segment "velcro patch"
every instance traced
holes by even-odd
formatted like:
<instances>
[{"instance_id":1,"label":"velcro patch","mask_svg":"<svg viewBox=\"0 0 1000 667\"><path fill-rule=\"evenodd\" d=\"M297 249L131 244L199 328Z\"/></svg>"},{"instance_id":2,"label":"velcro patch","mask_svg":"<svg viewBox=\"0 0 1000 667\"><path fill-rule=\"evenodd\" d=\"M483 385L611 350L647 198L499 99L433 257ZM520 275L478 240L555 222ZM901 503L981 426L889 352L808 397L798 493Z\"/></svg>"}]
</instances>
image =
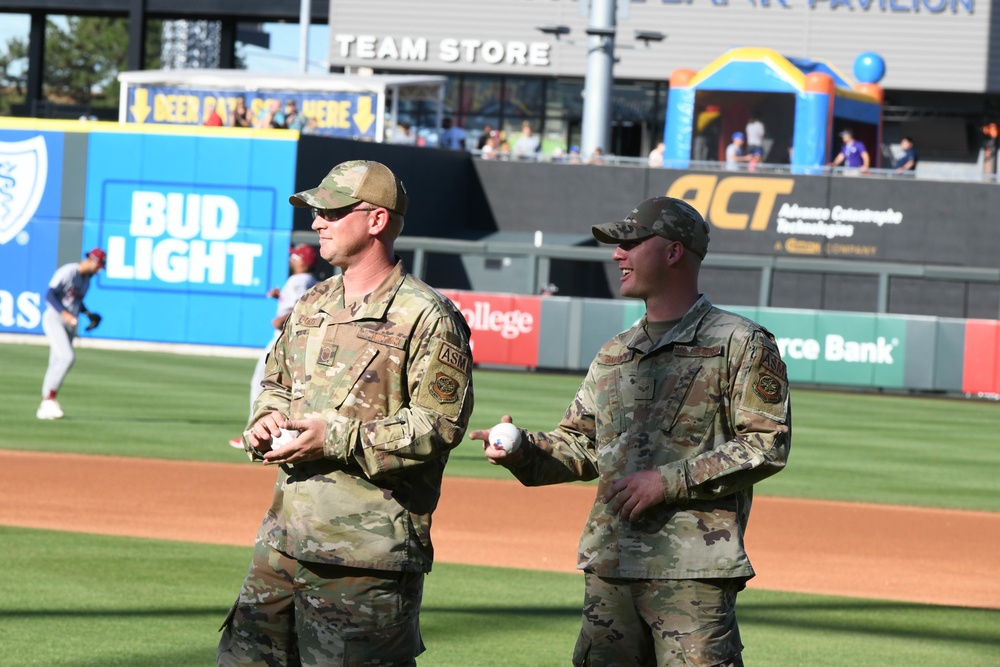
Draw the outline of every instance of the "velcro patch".
<instances>
[{"instance_id":1,"label":"velcro patch","mask_svg":"<svg viewBox=\"0 0 1000 667\"><path fill-rule=\"evenodd\" d=\"M763 348L760 362L762 367L774 374L780 377L787 377L786 365L775 352L767 348Z\"/></svg>"},{"instance_id":2,"label":"velcro patch","mask_svg":"<svg viewBox=\"0 0 1000 667\"><path fill-rule=\"evenodd\" d=\"M441 403L447 404L456 402L459 399L458 392L460 385L458 381L450 375L442 372L437 372L434 380L429 389L430 393Z\"/></svg>"},{"instance_id":3,"label":"velcro patch","mask_svg":"<svg viewBox=\"0 0 1000 667\"><path fill-rule=\"evenodd\" d=\"M450 367L464 375L468 373L471 365L471 360L466 354L456 347L446 342L442 342L437 355L438 361Z\"/></svg>"},{"instance_id":4,"label":"velcro patch","mask_svg":"<svg viewBox=\"0 0 1000 667\"><path fill-rule=\"evenodd\" d=\"M357 329L356 337L364 339L379 344L399 349L405 349L407 339L403 335L387 333L376 330L364 328Z\"/></svg>"},{"instance_id":5,"label":"velcro patch","mask_svg":"<svg viewBox=\"0 0 1000 667\"><path fill-rule=\"evenodd\" d=\"M332 365L338 350L338 346L331 344L324 344L321 348L318 356L317 363L321 365L328 366Z\"/></svg>"},{"instance_id":6,"label":"velcro patch","mask_svg":"<svg viewBox=\"0 0 1000 667\"><path fill-rule=\"evenodd\" d=\"M323 316L316 316L310 317L304 316L300 316L298 320L298 324L302 326L309 327L315 327L320 326L323 322Z\"/></svg>"},{"instance_id":7,"label":"velcro patch","mask_svg":"<svg viewBox=\"0 0 1000 667\"><path fill-rule=\"evenodd\" d=\"M785 389L783 381L774 375L766 371L760 371L756 380L753 385L753 391L766 403L778 403L783 401Z\"/></svg>"},{"instance_id":8,"label":"velcro patch","mask_svg":"<svg viewBox=\"0 0 1000 667\"><path fill-rule=\"evenodd\" d=\"M596 361L600 364L605 365L619 365L629 361L633 358L635 352L631 350L627 350L619 355L611 355L604 353L599 354Z\"/></svg>"},{"instance_id":9,"label":"velcro patch","mask_svg":"<svg viewBox=\"0 0 1000 667\"><path fill-rule=\"evenodd\" d=\"M721 355L723 350L723 346L694 347L688 346L674 345L674 352L675 356L692 357L713 357Z\"/></svg>"}]
</instances>

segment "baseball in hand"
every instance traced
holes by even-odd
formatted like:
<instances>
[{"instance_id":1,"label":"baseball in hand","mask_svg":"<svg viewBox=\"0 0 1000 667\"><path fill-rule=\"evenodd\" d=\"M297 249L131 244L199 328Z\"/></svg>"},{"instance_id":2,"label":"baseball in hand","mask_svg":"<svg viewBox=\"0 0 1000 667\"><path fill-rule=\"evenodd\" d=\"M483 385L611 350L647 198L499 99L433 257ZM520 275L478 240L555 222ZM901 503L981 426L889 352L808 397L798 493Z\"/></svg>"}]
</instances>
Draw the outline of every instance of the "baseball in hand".
<instances>
[{"instance_id":1,"label":"baseball in hand","mask_svg":"<svg viewBox=\"0 0 1000 667\"><path fill-rule=\"evenodd\" d=\"M521 442L520 430L514 424L505 422L498 424L492 428L489 434L489 445L496 449L506 451L508 454L514 452L519 446Z\"/></svg>"},{"instance_id":2,"label":"baseball in hand","mask_svg":"<svg viewBox=\"0 0 1000 667\"><path fill-rule=\"evenodd\" d=\"M277 450L286 444L287 444L300 435L300 431L296 430L291 430L281 429L280 434L276 437L272 438L271 443L271 450Z\"/></svg>"}]
</instances>

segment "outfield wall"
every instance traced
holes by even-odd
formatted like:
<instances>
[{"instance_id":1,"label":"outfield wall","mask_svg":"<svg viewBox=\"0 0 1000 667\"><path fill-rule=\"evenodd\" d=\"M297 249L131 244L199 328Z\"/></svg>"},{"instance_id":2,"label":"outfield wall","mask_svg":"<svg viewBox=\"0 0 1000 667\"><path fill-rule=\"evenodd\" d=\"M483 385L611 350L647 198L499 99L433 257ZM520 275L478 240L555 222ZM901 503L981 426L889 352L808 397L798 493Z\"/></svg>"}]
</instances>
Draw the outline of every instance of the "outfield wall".
<instances>
[{"instance_id":1,"label":"outfield wall","mask_svg":"<svg viewBox=\"0 0 1000 667\"><path fill-rule=\"evenodd\" d=\"M315 138L282 131L199 128L137 128L132 125L5 119L0 124L0 332L40 335L46 285L58 265L80 260L87 249L98 245L108 250L108 267L93 280L86 305L105 316L101 328L84 336L129 341L261 348L269 339L275 305L265 292L286 280L288 249L294 221L288 195L319 180L334 162L354 158L379 159L393 164L413 189L414 216L407 215L408 235L460 236L487 229L512 211L500 195L532 208L557 231L567 231L568 209L551 206L554 192L561 206L579 206L595 198L569 195L582 190L570 174L623 178L646 170L507 164L545 185L548 201L539 192L506 190L504 177L482 183L465 154ZM734 301L735 285L706 282L702 288L717 302L737 303L734 309L768 326L777 336L793 382L976 394L1000 394L1000 321L859 313L810 309L749 308ZM449 288L473 329L474 355L477 364L582 371L602 343L641 317L641 303L616 299L495 294L506 286L475 290L475 274L457 260L436 262L426 278L432 285ZM925 242L951 257L996 262L997 234L947 235L949 245L915 207L914 243ZM901 227L883 238L893 257L917 260ZM630 201L668 186L648 183L630 194L594 181L592 192L611 192ZM576 216L577 226L599 214L592 210ZM725 249L727 235L713 230L713 241Z\"/></svg>"}]
</instances>

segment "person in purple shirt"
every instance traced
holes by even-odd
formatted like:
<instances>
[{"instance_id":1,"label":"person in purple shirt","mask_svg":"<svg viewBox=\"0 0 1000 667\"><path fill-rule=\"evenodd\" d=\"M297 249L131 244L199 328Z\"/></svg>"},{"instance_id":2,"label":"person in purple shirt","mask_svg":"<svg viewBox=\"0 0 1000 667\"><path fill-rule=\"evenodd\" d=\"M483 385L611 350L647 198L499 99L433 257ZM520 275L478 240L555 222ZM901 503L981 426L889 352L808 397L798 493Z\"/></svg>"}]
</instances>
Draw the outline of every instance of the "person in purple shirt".
<instances>
[{"instance_id":1,"label":"person in purple shirt","mask_svg":"<svg viewBox=\"0 0 1000 667\"><path fill-rule=\"evenodd\" d=\"M863 174L868 171L870 164L870 157L864 144L854 138L852 130L848 129L843 129L840 134L841 138L844 142L840 152L830 165L836 167L842 164L847 168L852 169L859 169Z\"/></svg>"}]
</instances>

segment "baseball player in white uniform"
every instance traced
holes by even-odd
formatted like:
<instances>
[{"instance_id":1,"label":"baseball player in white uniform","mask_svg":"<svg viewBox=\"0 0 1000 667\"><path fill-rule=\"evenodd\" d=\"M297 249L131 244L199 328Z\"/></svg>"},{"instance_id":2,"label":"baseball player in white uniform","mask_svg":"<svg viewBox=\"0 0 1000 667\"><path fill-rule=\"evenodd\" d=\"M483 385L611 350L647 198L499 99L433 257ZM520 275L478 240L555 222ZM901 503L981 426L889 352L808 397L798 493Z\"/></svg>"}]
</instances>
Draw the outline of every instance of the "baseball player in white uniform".
<instances>
[{"instance_id":1,"label":"baseball player in white uniform","mask_svg":"<svg viewBox=\"0 0 1000 667\"><path fill-rule=\"evenodd\" d=\"M38 419L49 420L62 418L64 414L56 396L75 359L73 343L77 333L78 318L81 312L89 317L88 331L94 329L101 322L101 316L85 307L83 300L89 288L90 279L106 266L106 251L94 247L81 262L66 264L58 268L51 278L45 298L47 306L42 318L43 331L50 344L50 356L42 387L42 401L36 413Z\"/></svg>"},{"instance_id":2,"label":"baseball player in white uniform","mask_svg":"<svg viewBox=\"0 0 1000 667\"><path fill-rule=\"evenodd\" d=\"M267 358L296 302L313 286L317 283L315 276L310 272L317 258L317 253L311 245L301 244L290 249L289 263L290 275L281 288L272 288L268 293L269 297L278 299L276 316L272 321L274 332L271 340L258 359L251 381L250 400L251 412L255 400L262 390L262 382ZM233 438L228 442L233 448L244 449L242 438Z\"/></svg>"}]
</instances>

